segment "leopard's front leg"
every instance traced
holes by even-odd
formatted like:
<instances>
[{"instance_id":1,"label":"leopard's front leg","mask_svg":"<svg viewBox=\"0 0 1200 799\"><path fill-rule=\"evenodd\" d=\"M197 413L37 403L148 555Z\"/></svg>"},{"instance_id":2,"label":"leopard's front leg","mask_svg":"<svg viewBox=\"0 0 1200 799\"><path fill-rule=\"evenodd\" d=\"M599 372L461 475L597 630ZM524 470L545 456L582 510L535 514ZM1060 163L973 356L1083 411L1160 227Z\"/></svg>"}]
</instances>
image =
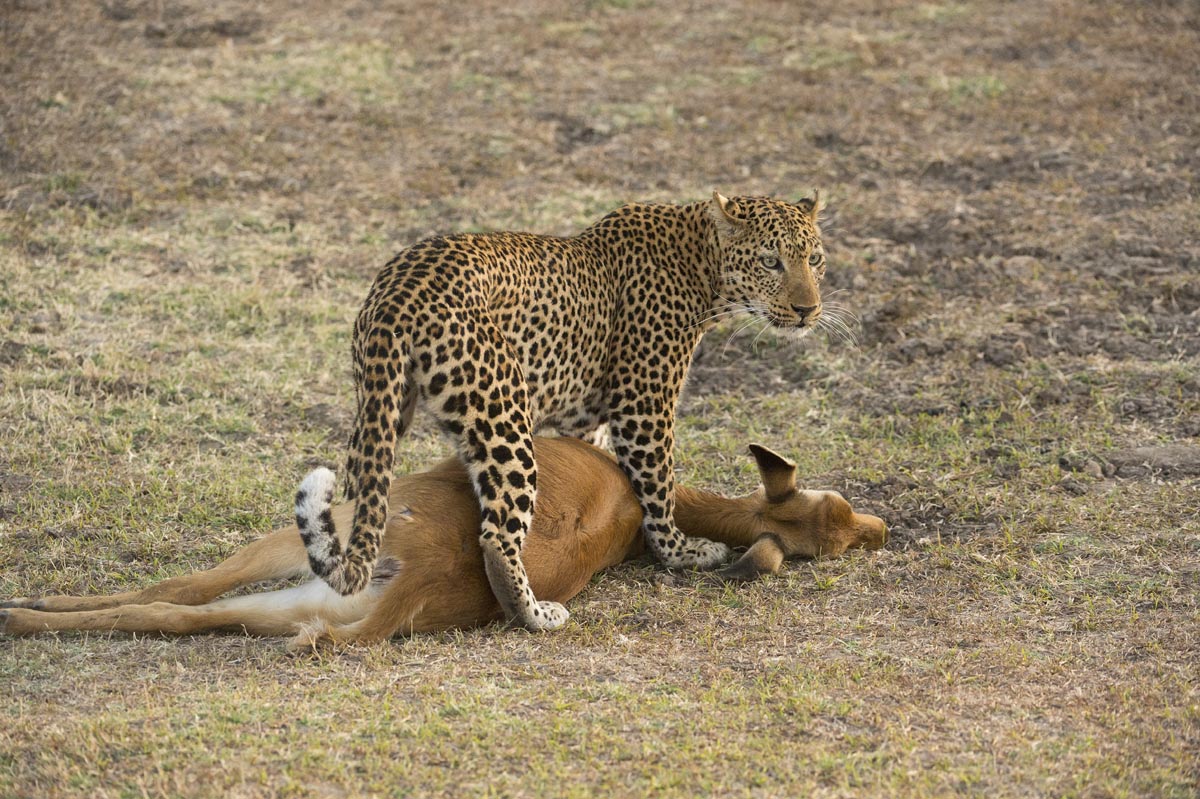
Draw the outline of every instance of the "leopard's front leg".
<instances>
[{"instance_id":1,"label":"leopard's front leg","mask_svg":"<svg viewBox=\"0 0 1200 799\"><path fill-rule=\"evenodd\" d=\"M673 415L666 407L643 404L639 406L628 407L612 416L609 426L613 447L621 466L628 476L644 512L643 529L647 544L661 562L669 567L707 569L722 565L730 556L730 548L723 543L696 537L687 537L675 527L673 518L675 491L673 456Z\"/></svg>"},{"instance_id":2,"label":"leopard's front leg","mask_svg":"<svg viewBox=\"0 0 1200 799\"><path fill-rule=\"evenodd\" d=\"M537 470L527 409L527 393L514 350L488 321L464 317L461 321L462 337L440 345L424 383L428 404L447 431L456 439L459 456L466 467L481 506L481 530L479 538L489 582L497 599L509 618L531 630L551 630L562 626L570 615L561 603L536 600L520 556L531 524L536 496Z\"/></svg>"}]
</instances>

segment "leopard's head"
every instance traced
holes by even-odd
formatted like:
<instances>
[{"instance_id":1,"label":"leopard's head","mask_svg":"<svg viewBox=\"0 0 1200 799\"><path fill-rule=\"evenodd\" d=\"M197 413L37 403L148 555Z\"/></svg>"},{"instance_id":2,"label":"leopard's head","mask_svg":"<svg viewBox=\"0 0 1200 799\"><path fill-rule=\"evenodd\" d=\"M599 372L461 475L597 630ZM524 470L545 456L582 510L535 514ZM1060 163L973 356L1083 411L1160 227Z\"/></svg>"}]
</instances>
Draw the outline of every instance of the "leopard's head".
<instances>
[{"instance_id":1,"label":"leopard's head","mask_svg":"<svg viewBox=\"0 0 1200 799\"><path fill-rule=\"evenodd\" d=\"M748 312L778 327L805 334L818 325L824 311L819 286L825 274L826 262L818 221L820 209L819 196L793 204L768 198L748 197L727 198L714 191L708 214L716 225L721 264L713 308L715 318L730 312Z\"/></svg>"}]
</instances>

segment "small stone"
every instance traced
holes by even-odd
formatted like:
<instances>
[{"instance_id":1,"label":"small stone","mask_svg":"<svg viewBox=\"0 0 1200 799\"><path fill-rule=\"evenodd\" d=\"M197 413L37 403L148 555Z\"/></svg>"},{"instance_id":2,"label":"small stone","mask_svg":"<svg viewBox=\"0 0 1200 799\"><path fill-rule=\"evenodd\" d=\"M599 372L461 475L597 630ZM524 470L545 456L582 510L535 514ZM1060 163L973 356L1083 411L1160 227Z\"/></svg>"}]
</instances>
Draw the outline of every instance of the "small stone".
<instances>
[{"instance_id":1,"label":"small stone","mask_svg":"<svg viewBox=\"0 0 1200 799\"><path fill-rule=\"evenodd\" d=\"M1075 496L1079 496L1088 493L1088 486L1080 481L1070 477L1067 477L1060 481L1057 486L1061 491Z\"/></svg>"}]
</instances>

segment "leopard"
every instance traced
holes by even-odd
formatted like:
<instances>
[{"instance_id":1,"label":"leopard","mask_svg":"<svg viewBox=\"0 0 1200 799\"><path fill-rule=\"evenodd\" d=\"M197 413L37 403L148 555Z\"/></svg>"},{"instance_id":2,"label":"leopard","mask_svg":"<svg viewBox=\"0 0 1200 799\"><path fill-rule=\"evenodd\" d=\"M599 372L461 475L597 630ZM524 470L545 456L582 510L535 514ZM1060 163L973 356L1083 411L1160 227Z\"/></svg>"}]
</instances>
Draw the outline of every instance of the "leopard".
<instances>
[{"instance_id":1,"label":"leopard","mask_svg":"<svg viewBox=\"0 0 1200 799\"><path fill-rule=\"evenodd\" d=\"M356 411L346 459L343 493L354 508L349 536L340 538L329 518L302 531L311 570L341 595L353 595L369 585L386 525L395 449L421 406L451 441L468 474L481 510L479 541L490 586L510 622L534 631L560 628L570 616L562 604L536 598L520 556L536 509L538 471L532 436L547 428L592 442L607 440L642 507L642 534L648 549L668 568L713 569L729 559L726 544L682 534L675 523L675 413L695 350L703 335L729 316L749 315L800 338L814 329L822 319L821 285L826 269L819 194L793 202L762 196L726 196L715 190L710 199L686 204L634 203L623 205L573 236L555 236L521 232L462 233L425 238L396 255L378 271L354 324L352 343Z\"/></svg>"}]
</instances>

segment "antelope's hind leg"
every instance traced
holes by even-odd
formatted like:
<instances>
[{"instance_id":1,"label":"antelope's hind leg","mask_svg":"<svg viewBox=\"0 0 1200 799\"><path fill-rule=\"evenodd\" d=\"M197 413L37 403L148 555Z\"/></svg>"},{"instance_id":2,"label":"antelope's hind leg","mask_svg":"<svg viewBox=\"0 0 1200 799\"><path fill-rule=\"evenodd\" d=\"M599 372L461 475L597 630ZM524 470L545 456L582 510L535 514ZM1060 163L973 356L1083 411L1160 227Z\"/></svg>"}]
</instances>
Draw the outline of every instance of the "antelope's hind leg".
<instances>
[{"instance_id":1,"label":"antelope's hind leg","mask_svg":"<svg viewBox=\"0 0 1200 799\"><path fill-rule=\"evenodd\" d=\"M258 636L280 636L296 634L307 622L316 621L343 624L354 623L367 614L375 598L370 590L351 597L343 597L318 579L302 585L290 588L229 598L201 605L186 605L158 602L80 611L48 612L25 608L0 609L0 633L16 636L55 631L99 631L182 635L220 630L239 631Z\"/></svg>"},{"instance_id":2,"label":"antelope's hind leg","mask_svg":"<svg viewBox=\"0 0 1200 799\"><path fill-rule=\"evenodd\" d=\"M154 603L169 603L173 605L203 605L233 589L262 581L310 574L306 552L295 527L289 527L274 532L250 544L213 568L171 578L142 590L103 596L51 596L0 601L0 608L26 609L52 613L97 610L129 605L145 606Z\"/></svg>"}]
</instances>

